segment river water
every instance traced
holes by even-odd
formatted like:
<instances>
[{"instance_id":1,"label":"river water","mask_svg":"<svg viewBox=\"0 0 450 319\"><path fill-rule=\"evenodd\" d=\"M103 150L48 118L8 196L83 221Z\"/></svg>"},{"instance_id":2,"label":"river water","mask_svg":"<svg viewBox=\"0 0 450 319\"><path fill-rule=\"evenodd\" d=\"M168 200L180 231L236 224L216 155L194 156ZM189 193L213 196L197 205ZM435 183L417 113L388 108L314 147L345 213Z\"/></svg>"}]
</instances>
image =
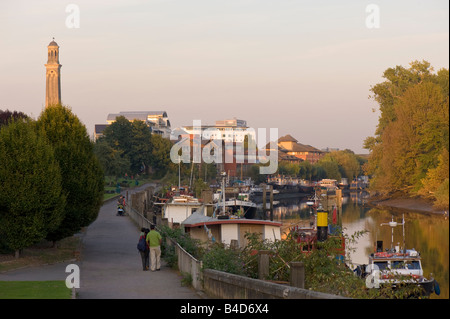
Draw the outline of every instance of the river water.
<instances>
[{"instance_id":1,"label":"river water","mask_svg":"<svg viewBox=\"0 0 450 319\"><path fill-rule=\"evenodd\" d=\"M356 243L347 248L352 264L367 264L369 255L374 251L376 241L382 240L385 248L391 248L391 226L380 226L381 223L388 223L393 216L395 221L401 224L403 213L405 220L405 242L408 249L415 248L421 255L425 278L429 278L431 272L439 284L441 292L439 296L432 294L430 298L449 299L449 220L444 215L428 213L419 213L407 211L374 208L367 204L368 198L366 193L352 193L343 197L342 208L338 210L338 221L342 226L346 234L350 236L362 231L368 231L358 238ZM306 202L306 198L279 199L279 204L274 206L274 220L283 222L283 229L287 231L290 225L300 223L309 223L311 216L311 211ZM399 245L403 248L403 238L402 225L394 228L394 246Z\"/></svg>"}]
</instances>

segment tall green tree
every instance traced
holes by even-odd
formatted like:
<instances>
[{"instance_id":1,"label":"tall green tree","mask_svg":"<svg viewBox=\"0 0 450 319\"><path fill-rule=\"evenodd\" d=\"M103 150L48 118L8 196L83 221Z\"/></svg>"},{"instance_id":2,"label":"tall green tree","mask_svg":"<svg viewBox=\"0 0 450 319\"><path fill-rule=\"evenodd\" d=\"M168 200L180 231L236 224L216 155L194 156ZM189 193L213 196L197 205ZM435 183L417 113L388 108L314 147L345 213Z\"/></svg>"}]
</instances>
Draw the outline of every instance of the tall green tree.
<instances>
[{"instance_id":1,"label":"tall green tree","mask_svg":"<svg viewBox=\"0 0 450 319\"><path fill-rule=\"evenodd\" d=\"M152 147L152 158L151 165L153 170L166 172L167 171L178 172L178 164L172 162L170 158L170 151L173 144L172 144L170 140L166 139L159 135L153 134L151 137L153 149ZM164 174L157 174L161 176L164 176Z\"/></svg>"},{"instance_id":2,"label":"tall green tree","mask_svg":"<svg viewBox=\"0 0 450 319\"><path fill-rule=\"evenodd\" d=\"M149 126L142 121L130 121L123 116L118 116L116 120L104 130L103 135L97 142L106 156L112 158L120 162L115 165L110 162L108 158L102 158L102 164L109 164L105 167L111 167L116 166L112 171L124 171L130 174L145 173L152 164L153 151L152 142L152 135ZM117 169L117 165L123 166L121 170ZM105 150L106 144L111 149ZM110 172L109 168L107 171Z\"/></svg>"},{"instance_id":3,"label":"tall green tree","mask_svg":"<svg viewBox=\"0 0 450 319\"><path fill-rule=\"evenodd\" d=\"M38 134L35 127L35 123L30 120L15 120L0 128L0 240L16 252L18 258L20 250L40 241L59 227L64 217L65 196L62 190L62 179L59 165L55 158L53 147L48 142L45 136Z\"/></svg>"},{"instance_id":4,"label":"tall green tree","mask_svg":"<svg viewBox=\"0 0 450 319\"><path fill-rule=\"evenodd\" d=\"M90 140L85 126L69 108L61 105L54 105L46 108L41 114L37 121L38 129L45 135L55 151L55 157L61 169L63 191L67 195L64 219L59 228L47 234L47 239L55 242L61 239L72 235L91 223L97 218L98 212L102 203L104 187L104 175L100 164L93 151L93 144Z\"/></svg>"},{"instance_id":5,"label":"tall green tree","mask_svg":"<svg viewBox=\"0 0 450 319\"><path fill-rule=\"evenodd\" d=\"M324 157L314 166L320 166L325 172L326 179L327 178L332 179L336 179L337 181L341 180L341 175L338 162L332 157Z\"/></svg>"},{"instance_id":6,"label":"tall green tree","mask_svg":"<svg viewBox=\"0 0 450 319\"><path fill-rule=\"evenodd\" d=\"M130 162L128 158L123 156L123 151L119 149L116 149L109 145L105 138L99 138L94 145L94 152L99 160L101 165L103 168L105 175L110 176L122 176L126 173L130 171Z\"/></svg>"},{"instance_id":7,"label":"tall green tree","mask_svg":"<svg viewBox=\"0 0 450 319\"><path fill-rule=\"evenodd\" d=\"M350 150L344 150L342 151L336 151L326 154L324 158L326 160L334 160L338 164L340 175L350 180L352 180L360 174L361 170L361 166L356 155Z\"/></svg>"},{"instance_id":8,"label":"tall green tree","mask_svg":"<svg viewBox=\"0 0 450 319\"><path fill-rule=\"evenodd\" d=\"M142 121L132 121L132 137L129 154L131 173L146 173L148 169L152 162L152 135L150 129L147 124Z\"/></svg>"},{"instance_id":9,"label":"tall green tree","mask_svg":"<svg viewBox=\"0 0 450 319\"><path fill-rule=\"evenodd\" d=\"M413 61L408 69L399 66L387 70L383 76L388 80L373 87L374 98L379 104L381 113L375 136L366 139L365 146L371 153L366 168L368 174L372 175L371 187L383 193L401 191L407 194L418 194L423 186L423 181L431 170L435 169L439 164L439 155L444 151L448 152L449 135L448 96L448 70L442 69L435 73L429 63L425 61Z\"/></svg>"}]
</instances>

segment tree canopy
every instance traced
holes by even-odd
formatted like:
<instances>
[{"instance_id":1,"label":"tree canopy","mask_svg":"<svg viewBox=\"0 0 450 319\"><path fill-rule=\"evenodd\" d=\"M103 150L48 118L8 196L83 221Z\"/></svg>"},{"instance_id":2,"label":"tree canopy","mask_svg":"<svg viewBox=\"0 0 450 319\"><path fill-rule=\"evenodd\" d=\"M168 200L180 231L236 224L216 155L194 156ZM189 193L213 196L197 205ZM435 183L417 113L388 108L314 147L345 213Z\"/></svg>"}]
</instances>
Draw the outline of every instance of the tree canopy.
<instances>
[{"instance_id":1,"label":"tree canopy","mask_svg":"<svg viewBox=\"0 0 450 319\"><path fill-rule=\"evenodd\" d=\"M62 188L67 197L65 209L65 215L60 227L47 235L48 240L56 241L71 235L77 232L83 227L87 226L95 220L103 200L104 180L103 172L100 164L93 151L93 144L90 140L85 126L73 112L67 107L60 105L48 106L41 114L37 121L38 128L53 147L55 152L55 157L60 166L62 178Z\"/></svg>"},{"instance_id":2,"label":"tree canopy","mask_svg":"<svg viewBox=\"0 0 450 319\"><path fill-rule=\"evenodd\" d=\"M400 191L406 194L420 194L435 197L435 191L443 183L448 185L448 171L442 175L436 181L436 168L445 166L445 160L448 156L449 148L449 73L447 69L442 69L435 73L429 63L425 61L413 61L408 69L400 66L386 70L384 74L385 81L372 87L373 97L380 107L380 118L374 137L368 137L365 141L365 147L371 151L369 161L366 167L367 174L372 175L372 188L384 194Z\"/></svg>"},{"instance_id":3,"label":"tree canopy","mask_svg":"<svg viewBox=\"0 0 450 319\"><path fill-rule=\"evenodd\" d=\"M8 247L16 251L17 258L19 251L42 240L50 233L58 229L64 217L65 195L61 188L62 178L59 165L55 158L53 149L44 136L37 133L33 122L26 120L15 120L0 128L0 240Z\"/></svg>"},{"instance_id":4,"label":"tree canopy","mask_svg":"<svg viewBox=\"0 0 450 319\"><path fill-rule=\"evenodd\" d=\"M98 139L95 144L95 151L101 162L106 175L117 176L125 174L143 174L147 173L153 169L159 173L164 172L169 169L174 169L174 166L170 159L170 150L172 146L170 141L156 134L152 134L150 128L142 121L130 121L120 115L116 120L104 130L103 136ZM159 174L161 178L165 174Z\"/></svg>"},{"instance_id":5,"label":"tree canopy","mask_svg":"<svg viewBox=\"0 0 450 319\"><path fill-rule=\"evenodd\" d=\"M343 150L341 151L335 151L328 153L316 163L312 165L309 161L305 161L298 163L290 163L282 161L279 164L277 173L281 174L295 176L308 180L318 180L326 178L341 180L341 178L346 178L351 181L359 176L362 172L362 165L366 162L350 150Z\"/></svg>"}]
</instances>

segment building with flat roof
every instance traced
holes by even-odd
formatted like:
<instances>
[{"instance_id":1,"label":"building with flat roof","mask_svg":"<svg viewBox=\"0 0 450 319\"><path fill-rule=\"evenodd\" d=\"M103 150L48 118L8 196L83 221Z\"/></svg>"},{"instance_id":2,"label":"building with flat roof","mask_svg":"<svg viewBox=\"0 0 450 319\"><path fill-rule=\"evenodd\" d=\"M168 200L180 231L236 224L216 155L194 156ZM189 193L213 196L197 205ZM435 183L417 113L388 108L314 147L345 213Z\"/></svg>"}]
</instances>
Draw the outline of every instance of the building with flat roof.
<instances>
[{"instance_id":1,"label":"building with flat roof","mask_svg":"<svg viewBox=\"0 0 450 319\"><path fill-rule=\"evenodd\" d=\"M125 112L113 113L108 114L107 119L107 124L95 124L95 130L94 135L95 139L103 135L103 130L109 125L115 122L117 117L123 116L130 121L142 121L150 127L152 134L158 134L165 138L170 138L171 129L171 125L167 115L167 111L123 111Z\"/></svg>"},{"instance_id":2,"label":"building with flat roof","mask_svg":"<svg viewBox=\"0 0 450 319\"><path fill-rule=\"evenodd\" d=\"M222 140L239 143L243 143L246 135L251 135L254 140L255 138L255 134L254 130L248 127L246 121L233 118L234 119L216 121L214 125L201 125L201 130L202 138L206 140ZM197 134L200 133L196 131L196 127L192 126L184 126L181 128L189 134Z\"/></svg>"}]
</instances>

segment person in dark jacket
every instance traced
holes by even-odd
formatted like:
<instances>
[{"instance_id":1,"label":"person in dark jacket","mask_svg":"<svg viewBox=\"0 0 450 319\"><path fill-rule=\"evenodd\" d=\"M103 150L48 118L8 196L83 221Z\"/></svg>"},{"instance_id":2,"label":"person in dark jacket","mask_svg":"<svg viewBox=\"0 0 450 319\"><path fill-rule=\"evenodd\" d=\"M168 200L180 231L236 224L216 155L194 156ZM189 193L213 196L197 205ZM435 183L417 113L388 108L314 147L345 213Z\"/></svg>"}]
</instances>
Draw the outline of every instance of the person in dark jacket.
<instances>
[{"instance_id":1,"label":"person in dark jacket","mask_svg":"<svg viewBox=\"0 0 450 319\"><path fill-rule=\"evenodd\" d=\"M141 232L140 234L139 241L141 241L141 239L144 239L145 243L145 249L143 250L139 250L140 256L141 254L142 264L143 270L145 271L149 269L149 248L148 244L146 240L147 234L148 234L150 230L147 228L141 228Z\"/></svg>"}]
</instances>

